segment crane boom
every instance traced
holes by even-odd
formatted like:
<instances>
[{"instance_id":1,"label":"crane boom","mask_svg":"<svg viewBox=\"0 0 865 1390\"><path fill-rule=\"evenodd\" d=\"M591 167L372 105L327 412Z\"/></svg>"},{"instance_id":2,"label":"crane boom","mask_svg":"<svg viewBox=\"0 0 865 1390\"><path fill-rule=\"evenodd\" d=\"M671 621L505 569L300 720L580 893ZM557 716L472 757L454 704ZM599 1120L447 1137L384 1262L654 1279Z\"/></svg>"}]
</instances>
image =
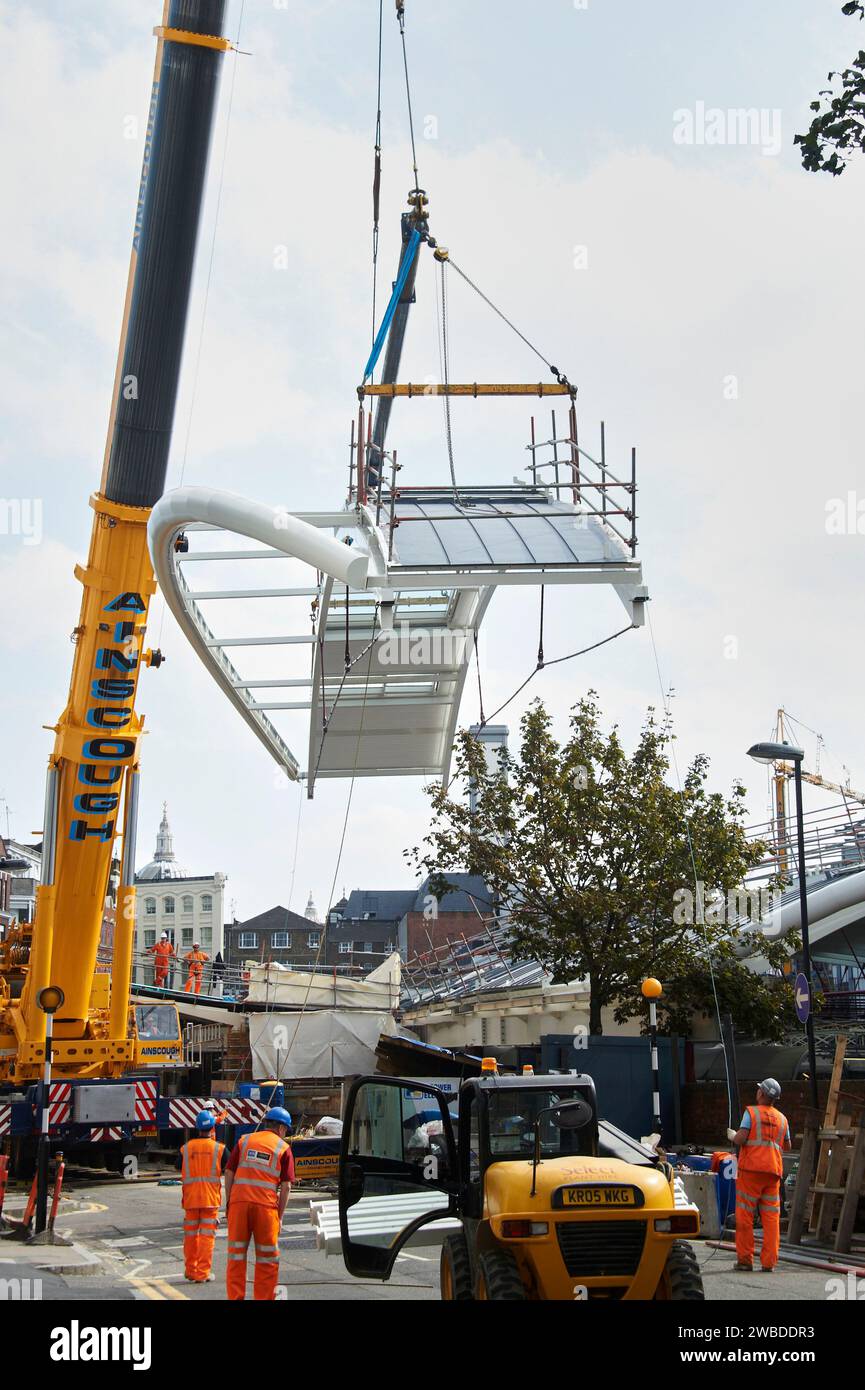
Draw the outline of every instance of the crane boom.
<instances>
[{"instance_id":1,"label":"crane boom","mask_svg":"<svg viewBox=\"0 0 865 1390\"><path fill-rule=\"evenodd\" d=\"M111 1076L130 1068L135 1059L135 1039L128 1020L134 916L135 823L139 746L144 721L134 708L141 666L158 666L162 657L145 645L149 604L156 587L145 540L149 513L164 489L221 59L229 44L222 32L226 0L166 0L160 25L123 323L100 490L90 500L94 515L88 560L74 572L84 588L68 698L57 725L48 772L43 833L43 867L34 923L12 934L0 949L0 1078L22 1082L40 1075L45 1050L45 1017L36 1002L48 983L61 987L66 998L54 1021L54 1074L72 1076ZM119 834L123 845L110 996L95 968L114 845Z\"/></svg>"}]
</instances>

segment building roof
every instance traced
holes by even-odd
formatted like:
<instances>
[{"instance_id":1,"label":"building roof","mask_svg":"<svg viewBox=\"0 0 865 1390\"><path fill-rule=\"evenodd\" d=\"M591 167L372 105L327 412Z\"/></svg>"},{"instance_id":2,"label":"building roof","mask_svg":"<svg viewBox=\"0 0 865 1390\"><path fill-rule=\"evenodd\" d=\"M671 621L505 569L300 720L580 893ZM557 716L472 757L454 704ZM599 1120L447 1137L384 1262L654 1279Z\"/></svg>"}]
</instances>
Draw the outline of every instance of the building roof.
<instances>
[{"instance_id":1,"label":"building roof","mask_svg":"<svg viewBox=\"0 0 865 1390\"><path fill-rule=\"evenodd\" d=\"M439 910L445 912L470 912L473 916L489 914L493 906L493 896L481 876L467 873L454 872L443 875L449 883L454 885L454 890L445 894L439 901ZM415 911L423 911L426 905L426 901L431 894L429 879L426 879L417 892L412 908Z\"/></svg>"},{"instance_id":2,"label":"building roof","mask_svg":"<svg viewBox=\"0 0 865 1390\"><path fill-rule=\"evenodd\" d=\"M352 889L342 913L344 919L361 920L368 916L383 921L400 921L413 906L417 890L372 890Z\"/></svg>"},{"instance_id":3,"label":"building roof","mask_svg":"<svg viewBox=\"0 0 865 1390\"><path fill-rule=\"evenodd\" d=\"M233 921L225 930L259 931L308 931L320 925L301 915L280 905L277 905L245 921Z\"/></svg>"}]
</instances>

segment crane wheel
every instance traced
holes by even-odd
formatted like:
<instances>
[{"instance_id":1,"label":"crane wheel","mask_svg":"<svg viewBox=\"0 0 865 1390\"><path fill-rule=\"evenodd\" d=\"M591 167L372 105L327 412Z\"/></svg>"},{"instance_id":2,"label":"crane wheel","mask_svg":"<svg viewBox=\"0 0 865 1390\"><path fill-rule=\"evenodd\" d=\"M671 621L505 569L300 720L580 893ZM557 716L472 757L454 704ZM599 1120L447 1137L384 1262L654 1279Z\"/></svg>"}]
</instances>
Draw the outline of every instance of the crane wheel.
<instances>
[{"instance_id":1,"label":"crane wheel","mask_svg":"<svg viewBox=\"0 0 865 1390\"><path fill-rule=\"evenodd\" d=\"M482 1301L491 1300L526 1301L526 1293L516 1260L509 1250L502 1248L485 1251L479 1255L477 1276L475 1284L475 1299Z\"/></svg>"},{"instance_id":2,"label":"crane wheel","mask_svg":"<svg viewBox=\"0 0 865 1390\"><path fill-rule=\"evenodd\" d=\"M440 1280L441 1296L443 1301L469 1301L473 1299L472 1275L468 1247L465 1235L462 1231L445 1237L442 1247L440 1266Z\"/></svg>"},{"instance_id":3,"label":"crane wheel","mask_svg":"<svg viewBox=\"0 0 865 1390\"><path fill-rule=\"evenodd\" d=\"M695 1252L689 1242L677 1241L672 1246L668 1254L656 1298L678 1301L704 1301L705 1297L702 1276Z\"/></svg>"}]
</instances>

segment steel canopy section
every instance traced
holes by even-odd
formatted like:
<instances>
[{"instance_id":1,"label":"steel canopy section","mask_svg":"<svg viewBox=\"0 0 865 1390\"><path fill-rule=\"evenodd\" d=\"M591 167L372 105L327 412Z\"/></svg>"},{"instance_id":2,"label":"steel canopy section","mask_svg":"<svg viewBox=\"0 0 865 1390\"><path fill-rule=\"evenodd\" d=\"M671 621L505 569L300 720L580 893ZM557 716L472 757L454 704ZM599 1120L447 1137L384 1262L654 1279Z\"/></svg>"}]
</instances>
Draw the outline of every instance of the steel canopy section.
<instances>
[{"instance_id":1,"label":"steel canopy section","mask_svg":"<svg viewBox=\"0 0 865 1390\"><path fill-rule=\"evenodd\" d=\"M218 684L289 778L302 777L299 764L269 713L309 710L306 764L310 797L317 778L411 775L447 779L462 695L478 632L493 593L499 585L606 585L615 591L634 625L642 624L646 594L640 565L620 536L601 519L539 487L517 482L512 486L490 488L401 488L366 505L348 504L343 511L297 514L208 489L190 488L166 495L154 510L148 533L156 576L177 622ZM248 538L262 547L177 551L177 536L201 531ZM294 575L268 583L272 566L257 567L256 560L300 559L317 570L310 588ZM240 633L212 630L229 612L232 600L243 600ZM195 589L186 580L194 563L196 578L205 571L217 578ZM302 621L291 604L313 599ZM310 664L291 668L290 653L302 661L308 651ZM242 561L244 584L235 580Z\"/></svg>"},{"instance_id":2,"label":"steel canopy section","mask_svg":"<svg viewBox=\"0 0 865 1390\"><path fill-rule=\"evenodd\" d=\"M312 796L317 777L404 775L446 777L466 674L474 649L474 637L493 591L489 586L454 597L446 593L439 598L389 591L387 627L381 625L381 603L369 595L365 612L357 612L359 601L349 597L349 625L346 633L344 588L328 583L323 593L315 655L310 723L308 794Z\"/></svg>"},{"instance_id":3,"label":"steel canopy section","mask_svg":"<svg viewBox=\"0 0 865 1390\"><path fill-rule=\"evenodd\" d=\"M637 566L622 543L594 517L565 502L553 500L540 489L522 487L496 490L461 489L462 506L456 503L452 493L420 489L401 489L396 500L392 569L459 567L542 567L609 564Z\"/></svg>"}]
</instances>

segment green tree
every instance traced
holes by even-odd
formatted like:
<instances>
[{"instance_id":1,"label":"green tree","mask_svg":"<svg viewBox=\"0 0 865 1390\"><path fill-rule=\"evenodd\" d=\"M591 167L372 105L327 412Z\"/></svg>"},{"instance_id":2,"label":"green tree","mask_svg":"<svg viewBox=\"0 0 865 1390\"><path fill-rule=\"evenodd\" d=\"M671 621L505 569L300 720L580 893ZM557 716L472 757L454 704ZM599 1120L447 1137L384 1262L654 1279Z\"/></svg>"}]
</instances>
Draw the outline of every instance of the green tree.
<instances>
[{"instance_id":1,"label":"green tree","mask_svg":"<svg viewBox=\"0 0 865 1390\"><path fill-rule=\"evenodd\" d=\"M821 171L840 176L846 167L852 152L865 149L865 50L860 49L849 66L840 72L830 72L827 79L837 85L821 90L817 99L810 104L810 109L816 113L807 132L794 137L794 143L801 146L802 162L805 169L812 172ZM851 17L858 14L860 21L865 17L865 5L859 0L850 0L842 6L842 13Z\"/></svg>"},{"instance_id":2,"label":"green tree","mask_svg":"<svg viewBox=\"0 0 865 1390\"><path fill-rule=\"evenodd\" d=\"M745 1032L757 1019L759 1035L772 1035L771 1021L782 1008L784 990L749 973L739 962L737 950L752 949L757 940L752 930L733 930L717 911L716 896L739 889L747 872L762 858L766 847L749 842L744 831L744 788L735 785L728 797L707 790L708 760L700 754L687 770L681 794L668 781L672 732L668 722L658 723L650 707L633 754L628 757L615 727L604 733L595 693L590 691L571 711L568 738L560 745L551 733L551 720L542 703L536 700L521 719L519 752L501 753L499 768L489 770L480 743L463 730L456 739L454 773L448 788L436 783L427 789L432 805L432 826L422 845L406 852L415 866L429 875L437 897L448 891L447 873L464 870L480 874L509 911L515 953L540 960L555 982L590 978L590 1032L602 1033L602 1008L617 1005L622 1018L639 1010L639 983L651 973L670 985L669 1016L678 1024L691 1007L701 1008L706 1000L707 952L723 967L725 1005ZM475 789L476 809L470 811L467 792Z\"/></svg>"}]
</instances>

